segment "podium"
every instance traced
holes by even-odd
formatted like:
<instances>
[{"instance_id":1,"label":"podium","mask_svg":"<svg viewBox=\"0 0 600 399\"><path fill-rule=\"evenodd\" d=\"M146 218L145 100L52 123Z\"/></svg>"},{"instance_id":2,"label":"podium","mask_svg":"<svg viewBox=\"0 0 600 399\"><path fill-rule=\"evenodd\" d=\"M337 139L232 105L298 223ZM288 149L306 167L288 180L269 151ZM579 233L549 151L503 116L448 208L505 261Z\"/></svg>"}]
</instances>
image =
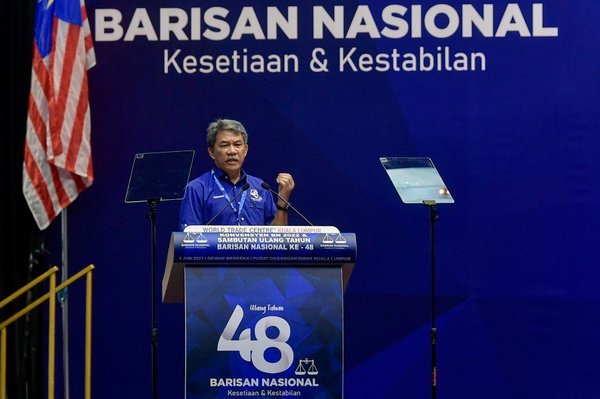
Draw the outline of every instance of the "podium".
<instances>
[{"instance_id":1,"label":"podium","mask_svg":"<svg viewBox=\"0 0 600 399\"><path fill-rule=\"evenodd\" d=\"M185 398L226 398L245 397L268 398L343 398L343 296L356 260L356 238L354 233L341 233L335 227L321 226L190 226L183 232L172 233L162 287L163 303L185 303L186 379Z\"/></svg>"}]
</instances>

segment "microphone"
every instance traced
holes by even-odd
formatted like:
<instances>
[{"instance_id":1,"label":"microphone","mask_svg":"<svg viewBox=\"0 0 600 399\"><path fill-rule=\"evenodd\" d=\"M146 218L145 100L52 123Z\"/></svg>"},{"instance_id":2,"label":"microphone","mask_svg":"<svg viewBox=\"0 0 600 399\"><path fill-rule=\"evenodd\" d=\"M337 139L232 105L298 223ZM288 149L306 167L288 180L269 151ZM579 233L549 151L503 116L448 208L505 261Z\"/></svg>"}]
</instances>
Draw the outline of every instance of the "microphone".
<instances>
[{"instance_id":1,"label":"microphone","mask_svg":"<svg viewBox=\"0 0 600 399\"><path fill-rule=\"evenodd\" d=\"M242 193L250 188L250 186L247 182L241 189L241 191L236 194L231 201L228 201L226 205L217 212L205 225L210 225L224 210L237 200L237 199Z\"/></svg>"},{"instance_id":2,"label":"microphone","mask_svg":"<svg viewBox=\"0 0 600 399\"><path fill-rule=\"evenodd\" d=\"M279 193L272 189L271 188L265 181L261 185L262 188L271 192L277 196L280 199L289 207L293 210L306 222L311 226L314 226L306 217L286 200L282 197L281 197Z\"/></svg>"}]
</instances>

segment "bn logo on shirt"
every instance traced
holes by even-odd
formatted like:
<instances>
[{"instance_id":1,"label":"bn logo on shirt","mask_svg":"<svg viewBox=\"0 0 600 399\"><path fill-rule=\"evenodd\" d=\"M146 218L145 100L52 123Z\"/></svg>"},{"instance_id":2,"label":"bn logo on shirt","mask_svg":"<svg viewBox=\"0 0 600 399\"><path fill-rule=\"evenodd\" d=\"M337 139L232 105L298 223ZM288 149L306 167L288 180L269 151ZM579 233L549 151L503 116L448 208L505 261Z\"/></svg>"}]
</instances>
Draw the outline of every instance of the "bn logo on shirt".
<instances>
[{"instance_id":1,"label":"bn logo on shirt","mask_svg":"<svg viewBox=\"0 0 600 399\"><path fill-rule=\"evenodd\" d=\"M258 202L262 201L262 198L259 193L257 189L251 189L250 192L250 196L253 201Z\"/></svg>"}]
</instances>

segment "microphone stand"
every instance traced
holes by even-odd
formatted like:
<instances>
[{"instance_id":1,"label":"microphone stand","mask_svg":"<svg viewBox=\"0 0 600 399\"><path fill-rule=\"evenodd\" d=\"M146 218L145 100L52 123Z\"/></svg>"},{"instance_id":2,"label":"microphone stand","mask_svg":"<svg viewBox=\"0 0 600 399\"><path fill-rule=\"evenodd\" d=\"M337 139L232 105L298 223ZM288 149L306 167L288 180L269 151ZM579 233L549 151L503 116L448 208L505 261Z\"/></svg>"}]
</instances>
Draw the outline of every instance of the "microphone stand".
<instances>
[{"instance_id":1,"label":"microphone stand","mask_svg":"<svg viewBox=\"0 0 600 399\"><path fill-rule=\"evenodd\" d=\"M157 206L160 202L162 198L149 198L147 202L149 206L149 217L151 224L151 306L151 368L152 390L152 398L157 399L158 395L157 384L157 356L158 330L156 324L156 297L155 293L156 267L156 214Z\"/></svg>"},{"instance_id":2,"label":"microphone stand","mask_svg":"<svg viewBox=\"0 0 600 399\"><path fill-rule=\"evenodd\" d=\"M432 399L436 399L437 389L437 375L436 352L437 339L436 318L435 293L436 286L435 281L435 223L438 219L438 216L436 206L436 202L432 200L427 200L422 203L429 208L430 218L430 247L431 269L431 328L430 332L431 346L431 395Z\"/></svg>"},{"instance_id":3,"label":"microphone stand","mask_svg":"<svg viewBox=\"0 0 600 399\"><path fill-rule=\"evenodd\" d=\"M296 212L301 218L311 226L315 225L312 223L297 209L288 201L281 196L278 192L274 190L265 182L264 181L261 185L262 188L267 190L271 192L277 196L280 199L290 208Z\"/></svg>"},{"instance_id":4,"label":"microphone stand","mask_svg":"<svg viewBox=\"0 0 600 399\"><path fill-rule=\"evenodd\" d=\"M206 221L206 225L210 225L223 211L233 204L234 204L241 194L249 189L250 185L246 183L241 187L241 191L238 192L231 200L232 201L227 201L227 204L222 208L207 222Z\"/></svg>"}]
</instances>

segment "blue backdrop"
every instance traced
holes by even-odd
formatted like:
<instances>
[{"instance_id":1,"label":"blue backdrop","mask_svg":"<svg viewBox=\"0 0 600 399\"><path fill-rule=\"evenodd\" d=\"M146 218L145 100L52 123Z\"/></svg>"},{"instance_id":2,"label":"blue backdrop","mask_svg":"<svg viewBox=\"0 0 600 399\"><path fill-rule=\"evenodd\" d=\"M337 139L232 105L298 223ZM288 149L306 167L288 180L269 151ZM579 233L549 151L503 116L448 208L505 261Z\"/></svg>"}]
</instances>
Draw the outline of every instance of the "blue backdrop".
<instances>
[{"instance_id":1,"label":"blue backdrop","mask_svg":"<svg viewBox=\"0 0 600 399\"><path fill-rule=\"evenodd\" d=\"M246 170L274 185L277 172L292 172L297 185L291 201L316 225L332 225L357 235L358 261L346 295L345 390L347 399L428 397L430 388L429 322L430 318L429 215L425 206L403 205L378 160L380 156L431 156L457 203L440 206L437 228L438 336L438 392L442 398L593 398L600 390L596 369L600 351L595 339L600 323L599 301L600 263L596 234L600 226L597 153L600 149L599 94L600 37L597 32L600 9L594 1L561 2L489 1L486 9L491 15L470 35L464 31L471 8L484 15L483 3L404 2L405 12L385 1L343 2L344 27L338 18L337 29L323 28L323 40L312 30L324 13L333 21L335 1L276 2L283 16L289 16L287 6L297 8L297 38L289 38L279 28L277 38L261 40L258 31L268 32L267 1L137 1L91 0L86 3L96 41L97 66L89 72L95 181L69 209L71 265L76 269L92 262L96 265L94 292L93 393L98 398L141 398L150 396L150 228L145 205L123 203L135 152L197 149L192 173L195 177L212 165L205 151L205 128L214 118L225 117L242 120L250 135ZM184 384L184 306L161 304L158 308L160 397L182 397ZM200 57L242 55L245 48L250 55L296 56L298 72L223 72L198 73ZM158 206L158 276L162 276L170 232L177 228L178 202ZM177 18L159 14L170 6L193 20L202 15L199 31L189 21L181 31L189 38L201 31L201 40L185 40L172 32L165 40L151 40L153 29L158 39ZM79 360L73 360L73 390L80 389ZM50 236L58 240L60 223L50 226ZM242 35L240 41L232 38L239 17ZM225 39L212 41L206 31L219 32ZM78 303L73 303L72 318L77 322ZM352 61L339 60L353 48ZM400 71L392 70L395 52ZM212 6L228 10L226 18ZM327 71L315 70L327 60ZM292 214L291 223L304 224ZM221 29L226 20L231 32Z\"/></svg>"}]
</instances>

